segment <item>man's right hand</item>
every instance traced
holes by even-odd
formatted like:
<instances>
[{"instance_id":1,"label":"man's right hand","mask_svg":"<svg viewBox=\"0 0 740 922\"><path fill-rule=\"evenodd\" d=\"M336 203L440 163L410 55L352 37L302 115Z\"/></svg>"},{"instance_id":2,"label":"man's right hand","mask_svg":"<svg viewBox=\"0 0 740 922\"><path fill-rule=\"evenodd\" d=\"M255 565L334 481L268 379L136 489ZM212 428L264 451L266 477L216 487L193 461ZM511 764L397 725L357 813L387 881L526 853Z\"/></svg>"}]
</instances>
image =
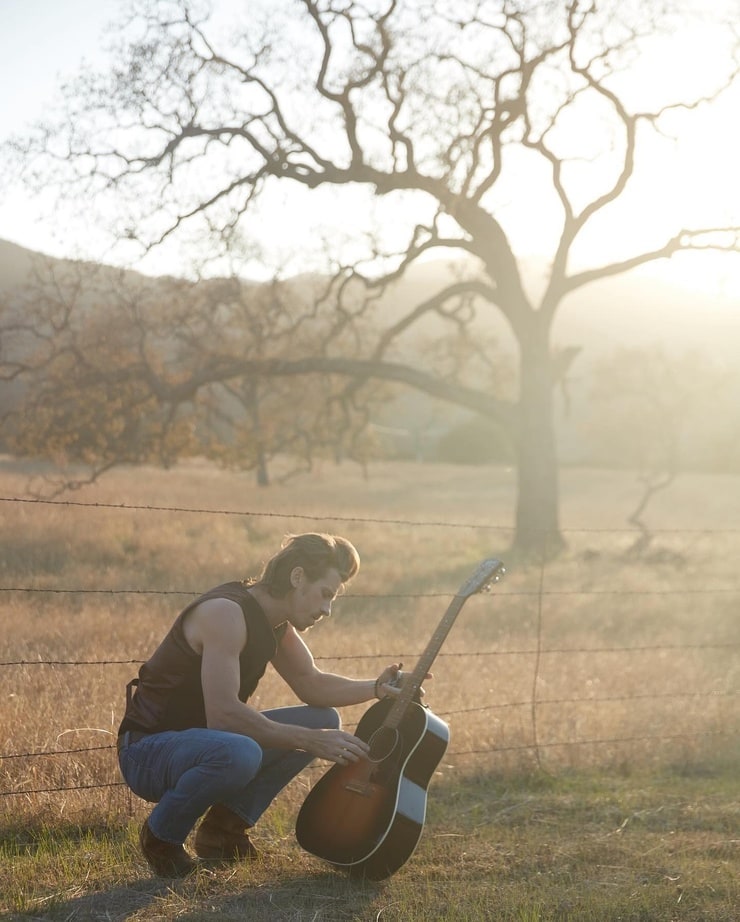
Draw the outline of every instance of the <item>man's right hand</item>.
<instances>
[{"instance_id":1,"label":"man's right hand","mask_svg":"<svg viewBox=\"0 0 740 922\"><path fill-rule=\"evenodd\" d=\"M317 757L340 765L344 765L355 762L367 756L369 752L368 744L351 734L342 730L333 730L326 729L310 731L310 740L305 749Z\"/></svg>"}]
</instances>

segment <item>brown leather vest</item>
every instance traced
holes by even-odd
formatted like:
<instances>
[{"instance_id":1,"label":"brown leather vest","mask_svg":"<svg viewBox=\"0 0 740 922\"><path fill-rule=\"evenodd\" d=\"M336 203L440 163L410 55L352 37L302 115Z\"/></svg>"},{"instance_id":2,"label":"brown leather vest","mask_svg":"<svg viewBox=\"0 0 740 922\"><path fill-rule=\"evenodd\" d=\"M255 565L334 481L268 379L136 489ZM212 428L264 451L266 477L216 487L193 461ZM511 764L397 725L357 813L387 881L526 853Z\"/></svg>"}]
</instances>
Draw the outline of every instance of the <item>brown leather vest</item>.
<instances>
[{"instance_id":1,"label":"brown leather vest","mask_svg":"<svg viewBox=\"0 0 740 922\"><path fill-rule=\"evenodd\" d=\"M130 698L118 732L135 731L149 733L207 726L201 680L201 656L192 649L185 638L183 627L186 615L197 605L205 600L223 598L233 601L241 606L249 640L240 655L240 680L239 699L245 703L256 688L277 648L276 636L269 624L262 608L248 591L245 583L233 581L223 584L206 592L183 609L160 645L148 661L140 667L136 692Z\"/></svg>"}]
</instances>

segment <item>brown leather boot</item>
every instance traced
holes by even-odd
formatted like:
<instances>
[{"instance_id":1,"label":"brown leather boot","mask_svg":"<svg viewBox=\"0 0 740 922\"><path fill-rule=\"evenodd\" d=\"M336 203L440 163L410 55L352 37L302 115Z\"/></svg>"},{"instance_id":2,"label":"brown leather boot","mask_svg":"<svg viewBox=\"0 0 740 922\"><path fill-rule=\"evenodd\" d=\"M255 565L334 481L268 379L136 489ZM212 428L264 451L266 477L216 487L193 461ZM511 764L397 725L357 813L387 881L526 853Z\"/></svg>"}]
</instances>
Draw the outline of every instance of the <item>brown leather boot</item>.
<instances>
[{"instance_id":1,"label":"brown leather boot","mask_svg":"<svg viewBox=\"0 0 740 922\"><path fill-rule=\"evenodd\" d=\"M191 858L181 844L175 844L164 841L156 837L152 832L146 821L141 828L139 838L141 849L152 871L159 876L166 877L183 877L193 872L198 866L198 862Z\"/></svg>"},{"instance_id":2,"label":"brown leather boot","mask_svg":"<svg viewBox=\"0 0 740 922\"><path fill-rule=\"evenodd\" d=\"M215 804L209 809L197 830L194 842L195 853L201 858L208 861L231 862L243 859L255 859L258 853L247 834L247 826L244 820L222 804Z\"/></svg>"}]
</instances>

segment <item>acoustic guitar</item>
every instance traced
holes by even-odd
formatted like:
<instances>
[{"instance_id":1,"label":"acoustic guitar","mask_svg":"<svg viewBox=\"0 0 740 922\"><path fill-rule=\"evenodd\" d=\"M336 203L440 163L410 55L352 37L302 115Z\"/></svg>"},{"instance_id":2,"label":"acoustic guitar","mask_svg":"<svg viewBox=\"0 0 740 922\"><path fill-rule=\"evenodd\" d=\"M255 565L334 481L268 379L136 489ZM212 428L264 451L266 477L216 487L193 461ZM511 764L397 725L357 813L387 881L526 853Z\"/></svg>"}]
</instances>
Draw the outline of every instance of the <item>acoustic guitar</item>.
<instances>
[{"instance_id":1,"label":"acoustic guitar","mask_svg":"<svg viewBox=\"0 0 740 922\"><path fill-rule=\"evenodd\" d=\"M315 784L300 809L296 825L296 838L303 849L357 876L373 880L384 879L396 872L412 855L419 841L424 825L429 782L449 743L449 726L419 701L422 683L463 605L470 596L489 589L505 572L501 560L490 558L481 562L453 599L412 673L404 673L398 696L386 697L370 707L360 720L355 735L370 745L368 757L345 766L333 765Z\"/></svg>"}]
</instances>

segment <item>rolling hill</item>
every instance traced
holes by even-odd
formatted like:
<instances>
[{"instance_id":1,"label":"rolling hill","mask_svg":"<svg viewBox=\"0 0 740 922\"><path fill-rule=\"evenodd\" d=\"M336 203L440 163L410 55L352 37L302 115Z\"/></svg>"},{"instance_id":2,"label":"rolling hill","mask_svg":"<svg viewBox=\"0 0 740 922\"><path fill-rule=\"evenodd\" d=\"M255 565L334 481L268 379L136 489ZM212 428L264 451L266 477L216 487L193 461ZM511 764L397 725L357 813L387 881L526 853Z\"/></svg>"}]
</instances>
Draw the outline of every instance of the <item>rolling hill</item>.
<instances>
[{"instance_id":1,"label":"rolling hill","mask_svg":"<svg viewBox=\"0 0 740 922\"><path fill-rule=\"evenodd\" d=\"M697 446L722 445L739 443L730 453L740 465L740 375L735 370L740 334L740 299L714 297L636 272L591 285L569 296L560 306L552 333L555 348L577 348L579 353L568 374L567 391L557 403L561 458L568 462L605 462L604 452L596 449L592 435L594 410L590 396L596 383L604 389L604 361L624 350L641 350L648 366L652 356L672 356L683 363L684 377L692 375L689 354L695 355L697 369L710 365L716 370L716 387L709 380L696 382L697 388L707 392L689 408L680 424L685 455L700 465L711 464ZM388 406L377 421L384 430L426 434L433 439L458 425L467 416L458 409L439 404L424 395L407 393ZM18 307L18 292L33 290L34 274L65 263L5 241L0 241L0 307L6 315ZM383 316L392 319L450 278L448 265L441 262L431 262L417 266L405 281L396 285L379 306ZM164 277L155 280L111 267L95 266L96 276L104 288L108 277L111 286L144 284L161 288L163 297L175 280ZM499 312L479 317L481 333L495 335L503 353L516 354L515 343ZM401 349L422 365L431 361L421 347L429 333L408 333ZM626 384L623 373L612 368L614 393L635 386L635 372ZM537 287L538 267L530 264L528 281L533 290ZM663 387L659 380L649 385L656 391ZM645 393L645 406L656 395ZM680 383L691 392L691 380ZM658 395L670 407L666 392ZM710 433L712 419L718 431ZM720 448L708 450L712 457Z\"/></svg>"}]
</instances>

